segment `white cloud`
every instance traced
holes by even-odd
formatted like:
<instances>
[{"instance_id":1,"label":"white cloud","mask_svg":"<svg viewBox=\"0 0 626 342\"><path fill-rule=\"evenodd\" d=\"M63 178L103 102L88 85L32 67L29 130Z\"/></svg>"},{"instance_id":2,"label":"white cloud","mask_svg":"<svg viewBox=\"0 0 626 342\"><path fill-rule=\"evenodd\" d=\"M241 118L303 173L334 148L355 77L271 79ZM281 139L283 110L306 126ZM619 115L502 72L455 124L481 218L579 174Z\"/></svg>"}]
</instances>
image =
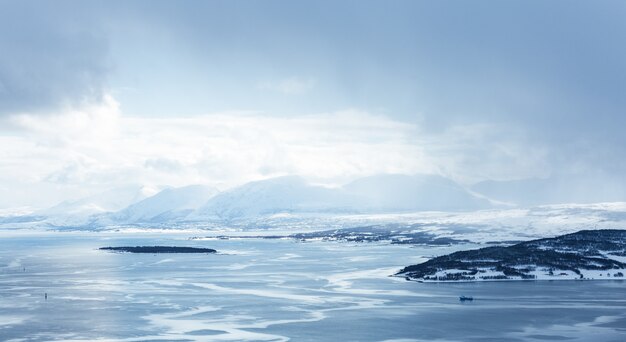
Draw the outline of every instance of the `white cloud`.
<instances>
[{"instance_id":1,"label":"white cloud","mask_svg":"<svg viewBox=\"0 0 626 342\"><path fill-rule=\"evenodd\" d=\"M453 177L458 181L472 183L488 179L495 180L505 180L538 177L547 177L551 174L550 151L546 145L532 140L520 127L492 124L452 125L439 134L432 134L425 138L423 143L429 146L428 152L433 158L435 163L440 166L440 172Z\"/></svg>"},{"instance_id":2,"label":"white cloud","mask_svg":"<svg viewBox=\"0 0 626 342\"><path fill-rule=\"evenodd\" d=\"M171 159L167 158L150 158L145 161L144 165L145 167L165 172L180 172L184 167L176 160Z\"/></svg>"},{"instance_id":3,"label":"white cloud","mask_svg":"<svg viewBox=\"0 0 626 342\"><path fill-rule=\"evenodd\" d=\"M454 128L439 134L428 134L415 125L396 121L386 117L353 110L302 116L278 117L260 113L220 113L193 117L169 118L127 117L120 114L119 107L113 98L107 96L107 101L99 105L67 110L60 115L42 116L22 114L8 118L8 129L0 130L0 188L17 196L1 199L0 207L28 205L33 206L49 205L60 200L82 196L129 184L182 186L192 184L209 184L223 189L253 180L288 174L298 174L317 182L342 183L358 177L381 173L440 173L460 179L473 180L500 175L530 174L537 171L537 165L542 166L543 154L534 152L537 148L519 143L524 140L507 132L496 133L499 128L479 125Z\"/></svg>"},{"instance_id":4,"label":"white cloud","mask_svg":"<svg viewBox=\"0 0 626 342\"><path fill-rule=\"evenodd\" d=\"M290 95L304 94L314 88L316 81L313 79L303 79L295 77L291 77L279 81L273 82L265 82L259 83L257 87L262 90L268 90Z\"/></svg>"},{"instance_id":5,"label":"white cloud","mask_svg":"<svg viewBox=\"0 0 626 342\"><path fill-rule=\"evenodd\" d=\"M180 186L197 183L211 184L224 189L251 180L287 174L299 174L312 179L341 181L371 173L433 171L423 149L414 143L415 127L378 116L356 111L348 111L286 118L254 113L221 113L195 117L169 118L126 117L120 114L118 105L110 96L104 104L79 109L69 109L62 114L47 116L23 114L11 117L6 121L11 128L0 131L0 156L3 162L0 168L0 185L13 191L23 190L20 198L6 199L0 207L23 205L48 205L62 199L81 196L115 186L136 183L142 184Z\"/></svg>"}]
</instances>

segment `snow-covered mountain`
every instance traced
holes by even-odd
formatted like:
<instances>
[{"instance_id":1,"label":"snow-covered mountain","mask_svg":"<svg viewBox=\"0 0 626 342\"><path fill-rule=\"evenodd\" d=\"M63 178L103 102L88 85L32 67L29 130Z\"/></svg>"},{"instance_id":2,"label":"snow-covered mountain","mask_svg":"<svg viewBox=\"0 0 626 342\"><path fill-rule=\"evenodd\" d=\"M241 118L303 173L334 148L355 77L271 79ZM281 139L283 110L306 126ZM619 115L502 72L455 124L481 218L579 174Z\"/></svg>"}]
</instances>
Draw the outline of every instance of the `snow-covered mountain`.
<instances>
[{"instance_id":1,"label":"snow-covered mountain","mask_svg":"<svg viewBox=\"0 0 626 342\"><path fill-rule=\"evenodd\" d=\"M87 226L91 227L116 226L128 224L174 225L178 223L217 223L256 219L284 213L315 215L401 213L425 211L465 211L489 208L490 202L478 197L450 179L433 175L380 175L359 179L343 186L333 188L310 184L302 178L295 176L280 177L252 182L220 193L214 188L201 185L193 185L180 188L168 188L148 198L149 189L142 187L132 187L110 190L105 193L75 201L65 202L47 210L33 213L26 219L56 226ZM10 217L6 223L23 222L21 217Z\"/></svg>"},{"instance_id":2,"label":"snow-covered mountain","mask_svg":"<svg viewBox=\"0 0 626 342\"><path fill-rule=\"evenodd\" d=\"M344 192L340 189L336 189L310 185L302 178L295 176L282 177L248 183L217 195L211 199L203 206L187 217L188 220L228 220L289 212L342 212L350 202Z\"/></svg>"},{"instance_id":3,"label":"snow-covered mountain","mask_svg":"<svg viewBox=\"0 0 626 342\"><path fill-rule=\"evenodd\" d=\"M203 205L211 198L216 195L219 191L215 188L203 185L191 185L186 187L176 188L170 188L163 190L155 195L140 201L109 215L112 220L116 222L128 223L145 222L161 222L182 219L190 213Z\"/></svg>"},{"instance_id":4,"label":"snow-covered mountain","mask_svg":"<svg viewBox=\"0 0 626 342\"><path fill-rule=\"evenodd\" d=\"M116 188L97 194L76 200L70 201L65 201L53 207L46 209L37 211L32 214L38 217L42 218L48 223L54 225L65 225L72 226L85 224L97 215L120 210L136 202L144 199L155 194L158 190L152 187L137 185L131 185L129 186Z\"/></svg>"},{"instance_id":5,"label":"snow-covered mountain","mask_svg":"<svg viewBox=\"0 0 626 342\"><path fill-rule=\"evenodd\" d=\"M186 218L190 220L227 220L256 217L270 214L300 212L325 214L332 213L374 213L420 211L437 210L441 211L452 210L473 210L491 207L489 202L474 195L453 181L443 177L432 175L407 176L403 175L381 175L359 179L340 188L329 188L311 185L300 177L290 176L252 182L218 195Z\"/></svg>"}]
</instances>

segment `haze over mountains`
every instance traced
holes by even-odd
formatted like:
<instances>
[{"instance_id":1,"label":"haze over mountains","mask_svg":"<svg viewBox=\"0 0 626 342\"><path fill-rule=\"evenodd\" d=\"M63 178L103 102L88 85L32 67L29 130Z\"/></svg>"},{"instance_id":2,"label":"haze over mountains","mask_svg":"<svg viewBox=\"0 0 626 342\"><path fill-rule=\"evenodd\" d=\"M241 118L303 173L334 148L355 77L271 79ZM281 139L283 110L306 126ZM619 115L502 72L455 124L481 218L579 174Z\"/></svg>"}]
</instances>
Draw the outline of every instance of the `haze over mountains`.
<instances>
[{"instance_id":1,"label":"haze over mountains","mask_svg":"<svg viewBox=\"0 0 626 342\"><path fill-rule=\"evenodd\" d=\"M484 181L473 185L471 189L490 198L523 207L550 204L579 203L617 202L626 200L626 189L621 181L612 181L605 175L593 178L570 176L553 177L542 179L536 178L506 181Z\"/></svg>"},{"instance_id":2,"label":"haze over mountains","mask_svg":"<svg viewBox=\"0 0 626 342\"><path fill-rule=\"evenodd\" d=\"M469 190L450 179L435 175L412 175L384 174L357 179L340 187L328 187L310 184L303 178L296 176L287 176L252 182L221 192L210 186L194 185L178 188L167 188L149 197L150 189L139 187L130 187L108 191L102 194L75 201L67 201L46 210L40 210L30 215L0 218L0 223L23 222L42 222L55 226L101 226L135 224L161 224L187 222L207 222L224 223L248 220L280 214L308 214L312 215L345 214L378 214L429 211L452 212L558 203L571 203L581 199L573 189L570 193L562 191L564 184L546 180L533 180L509 182L484 182L476 184ZM624 199L618 189L610 193L608 199L618 201ZM589 198L601 202L602 196Z\"/></svg>"},{"instance_id":3,"label":"haze over mountains","mask_svg":"<svg viewBox=\"0 0 626 342\"><path fill-rule=\"evenodd\" d=\"M111 189L102 193L71 201L64 201L50 208L34 212L33 215L37 217L43 217L49 222L56 225L79 225L85 222L85 218L96 215L119 211L133 204L155 195L159 190L143 186L125 186Z\"/></svg>"}]
</instances>

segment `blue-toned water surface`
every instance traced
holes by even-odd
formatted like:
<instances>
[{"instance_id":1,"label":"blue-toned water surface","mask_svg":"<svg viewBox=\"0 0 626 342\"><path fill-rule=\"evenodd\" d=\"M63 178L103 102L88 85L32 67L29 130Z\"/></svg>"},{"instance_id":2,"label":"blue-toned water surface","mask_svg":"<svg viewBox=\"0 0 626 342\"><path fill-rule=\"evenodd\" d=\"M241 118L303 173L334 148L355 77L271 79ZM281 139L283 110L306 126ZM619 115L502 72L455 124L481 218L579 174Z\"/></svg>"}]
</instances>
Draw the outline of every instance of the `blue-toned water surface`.
<instances>
[{"instance_id":1,"label":"blue-toned water surface","mask_svg":"<svg viewBox=\"0 0 626 342\"><path fill-rule=\"evenodd\" d=\"M375 243L303 242L276 239L188 240L184 234L49 233L38 235L3 237L0 241L0 341L314 341L547 341L626 341L626 281L536 281L426 284L389 276L404 266L425 260L424 256L438 255L473 246L432 247L401 246ZM217 249L219 254L131 254L99 251L98 246L162 245L197 246ZM460 303L459 295L474 296L474 301Z\"/></svg>"}]
</instances>

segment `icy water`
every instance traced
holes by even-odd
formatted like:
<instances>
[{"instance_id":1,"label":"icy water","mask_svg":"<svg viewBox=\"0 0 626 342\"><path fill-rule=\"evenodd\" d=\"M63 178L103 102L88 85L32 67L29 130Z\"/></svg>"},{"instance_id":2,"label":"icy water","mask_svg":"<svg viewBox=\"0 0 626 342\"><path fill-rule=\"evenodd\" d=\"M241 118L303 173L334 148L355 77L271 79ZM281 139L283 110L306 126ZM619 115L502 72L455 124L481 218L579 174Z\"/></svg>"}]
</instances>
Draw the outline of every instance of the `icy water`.
<instances>
[{"instance_id":1,"label":"icy water","mask_svg":"<svg viewBox=\"0 0 626 342\"><path fill-rule=\"evenodd\" d=\"M589 341L626 341L626 281L550 281L423 284L388 276L403 266L421 261L422 257L447 253L455 248L416 247L328 242L303 243L289 240L236 240L190 241L183 236L143 235L116 237L106 234L57 234L0 238L0 341L7 341L420 341ZM124 254L98 251L98 246L177 245L216 248L220 254ZM459 303L458 295L474 295L474 302Z\"/></svg>"}]
</instances>

